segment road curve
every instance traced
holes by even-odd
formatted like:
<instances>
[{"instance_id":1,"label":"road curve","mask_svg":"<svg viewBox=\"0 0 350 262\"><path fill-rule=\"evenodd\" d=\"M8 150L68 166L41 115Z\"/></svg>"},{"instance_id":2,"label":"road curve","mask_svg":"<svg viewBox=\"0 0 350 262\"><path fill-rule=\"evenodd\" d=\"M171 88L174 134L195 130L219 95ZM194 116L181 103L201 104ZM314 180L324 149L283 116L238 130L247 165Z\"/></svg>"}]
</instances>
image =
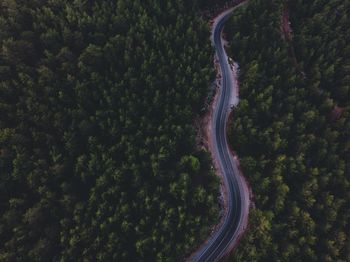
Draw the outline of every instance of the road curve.
<instances>
[{"instance_id":1,"label":"road curve","mask_svg":"<svg viewBox=\"0 0 350 262\"><path fill-rule=\"evenodd\" d=\"M212 125L210 135L213 145L212 154L222 175L225 191L225 196L227 207L224 219L219 228L206 242L202 247L191 256L190 261L218 261L229 252L230 252L247 226L247 220L249 209L249 194L248 187L244 179L240 174L238 167L238 163L231 153L227 142L226 131L227 122L231 107L230 102L235 88L237 88L235 81L231 81L233 77L226 53L224 49L221 35L225 23L232 13L234 9L241 5L237 5L220 15L215 22L213 27L212 40L216 50L216 55L220 64L221 72L221 88L216 106L213 113Z\"/></svg>"}]
</instances>

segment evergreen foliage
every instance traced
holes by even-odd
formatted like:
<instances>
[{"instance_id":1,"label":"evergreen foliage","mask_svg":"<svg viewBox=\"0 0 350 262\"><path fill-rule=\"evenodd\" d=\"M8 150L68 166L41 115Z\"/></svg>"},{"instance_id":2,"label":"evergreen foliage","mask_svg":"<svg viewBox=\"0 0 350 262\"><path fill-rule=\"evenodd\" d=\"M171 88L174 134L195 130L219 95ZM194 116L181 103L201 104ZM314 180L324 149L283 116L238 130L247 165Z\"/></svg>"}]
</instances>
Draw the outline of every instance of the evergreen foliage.
<instances>
[{"instance_id":1,"label":"evergreen foliage","mask_svg":"<svg viewBox=\"0 0 350 262\"><path fill-rule=\"evenodd\" d=\"M172 261L188 253L209 234L209 226L218 221L218 182L210 167L207 153L198 151L195 146L195 134L192 126L194 115L200 111L210 82L213 78L212 55L207 24L189 1L125 0L112 1L62 0L1 0L0 6L0 261Z\"/></svg>"},{"instance_id":2,"label":"evergreen foliage","mask_svg":"<svg viewBox=\"0 0 350 262\"><path fill-rule=\"evenodd\" d=\"M225 28L230 45L229 50L240 66L240 104L234 112L229 136L232 144L238 153L244 174L248 179L253 190L255 209L251 211L248 231L229 261L349 261L350 257L350 123L349 107L350 103L349 83L350 69L350 23L349 18L350 2L337 0L329 1L320 0L310 1L304 0L282 1L250 0L248 5L235 10L233 16L227 23ZM285 12L289 12L292 30L290 38L283 36L281 26Z\"/></svg>"}]
</instances>

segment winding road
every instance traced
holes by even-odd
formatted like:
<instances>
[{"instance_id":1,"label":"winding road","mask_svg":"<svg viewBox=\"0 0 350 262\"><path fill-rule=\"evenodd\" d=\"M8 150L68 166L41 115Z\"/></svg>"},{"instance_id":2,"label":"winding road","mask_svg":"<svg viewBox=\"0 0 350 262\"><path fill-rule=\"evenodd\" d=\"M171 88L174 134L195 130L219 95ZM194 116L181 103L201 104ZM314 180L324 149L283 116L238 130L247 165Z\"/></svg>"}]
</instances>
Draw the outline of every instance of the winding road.
<instances>
[{"instance_id":1,"label":"winding road","mask_svg":"<svg viewBox=\"0 0 350 262\"><path fill-rule=\"evenodd\" d=\"M214 111L211 126L210 138L212 142L212 154L217 164L223 180L225 192L225 198L227 206L225 216L219 227L199 250L194 253L189 260L194 261L218 261L224 256L229 253L236 244L247 226L247 221L249 209L249 192L247 184L239 171L237 159L231 154L227 140L226 131L227 121L232 105L230 102L234 92L237 87L235 83L226 52L223 45L222 36L222 31L225 23L232 13L234 9L241 5L237 5L218 16L213 27L212 40L216 50L216 55L220 64L222 78L221 81L221 86L218 99Z\"/></svg>"}]
</instances>

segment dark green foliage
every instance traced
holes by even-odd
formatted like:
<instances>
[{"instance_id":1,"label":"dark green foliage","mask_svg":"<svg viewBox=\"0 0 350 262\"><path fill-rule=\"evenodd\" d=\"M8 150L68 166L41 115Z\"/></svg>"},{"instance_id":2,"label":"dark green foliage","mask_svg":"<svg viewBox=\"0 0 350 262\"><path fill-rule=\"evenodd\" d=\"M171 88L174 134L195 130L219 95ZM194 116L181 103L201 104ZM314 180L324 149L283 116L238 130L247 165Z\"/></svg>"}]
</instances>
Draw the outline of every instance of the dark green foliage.
<instances>
[{"instance_id":1,"label":"dark green foliage","mask_svg":"<svg viewBox=\"0 0 350 262\"><path fill-rule=\"evenodd\" d=\"M227 23L226 28L231 46L230 51L240 66L240 93L241 101L233 116L230 136L233 146L238 152L244 173L248 178L253 190L256 209L252 211L248 232L230 259L236 261L349 261L350 257L350 176L350 102L349 83L350 35L348 11L350 6L348 1L275 1L251 0L247 6L236 10L231 20ZM284 39L281 31L282 13L288 10L293 31L291 39ZM341 108L342 113L336 114L336 108Z\"/></svg>"},{"instance_id":2,"label":"dark green foliage","mask_svg":"<svg viewBox=\"0 0 350 262\"><path fill-rule=\"evenodd\" d=\"M213 74L211 60L212 50L209 44L209 30L188 1L79 1L2 0L0 4L0 230L0 261L140 261L173 260L186 254L208 235L209 226L217 221L218 211L216 198L218 186L215 176L211 173L207 154L195 149L192 124L194 115L201 107Z\"/></svg>"}]
</instances>

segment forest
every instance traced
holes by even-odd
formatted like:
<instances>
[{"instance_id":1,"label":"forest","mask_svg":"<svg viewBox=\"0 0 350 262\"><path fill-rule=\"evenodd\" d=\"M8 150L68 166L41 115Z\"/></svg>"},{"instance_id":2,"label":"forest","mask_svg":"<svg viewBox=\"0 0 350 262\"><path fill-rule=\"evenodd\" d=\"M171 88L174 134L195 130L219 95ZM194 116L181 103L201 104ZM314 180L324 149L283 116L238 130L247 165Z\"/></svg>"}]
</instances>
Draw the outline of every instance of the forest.
<instances>
[{"instance_id":1,"label":"forest","mask_svg":"<svg viewBox=\"0 0 350 262\"><path fill-rule=\"evenodd\" d=\"M233 113L229 130L230 142L240 158L243 172L249 182L253 192L254 207L250 213L249 228L235 251L228 257L226 261L350 261L350 75L350 2L337 0L328 1L286 0L267 1L263 0L250 0L248 4L235 10L232 17L225 26L225 33L230 45L226 51L240 64L240 103Z\"/></svg>"},{"instance_id":2,"label":"forest","mask_svg":"<svg viewBox=\"0 0 350 262\"><path fill-rule=\"evenodd\" d=\"M198 2L181 0L171 1L149 0L142 1L36 0L1 0L0 6L0 261L180 261L208 236L211 226L217 222L219 214L218 197L219 182L211 166L208 153L198 148L195 143L194 119L202 109L211 81L215 78L212 64L213 50L210 45L208 23L198 13Z\"/></svg>"},{"instance_id":3,"label":"forest","mask_svg":"<svg viewBox=\"0 0 350 262\"><path fill-rule=\"evenodd\" d=\"M194 120L202 111L210 85L215 76L212 63L214 51L210 45L208 21L201 17L201 12L226 1L100 0L0 0L0 261L179 261L189 254L209 235L211 227L219 221L219 181L213 170L208 152L199 149L195 142ZM242 170L252 189L254 206L250 212L249 228L236 249L226 260L231 261L350 261L350 56L349 1L327 0L250 0L248 4L237 9L225 26L225 35L230 44L226 50L240 66L240 103L233 113L228 136L240 159Z\"/></svg>"}]
</instances>

